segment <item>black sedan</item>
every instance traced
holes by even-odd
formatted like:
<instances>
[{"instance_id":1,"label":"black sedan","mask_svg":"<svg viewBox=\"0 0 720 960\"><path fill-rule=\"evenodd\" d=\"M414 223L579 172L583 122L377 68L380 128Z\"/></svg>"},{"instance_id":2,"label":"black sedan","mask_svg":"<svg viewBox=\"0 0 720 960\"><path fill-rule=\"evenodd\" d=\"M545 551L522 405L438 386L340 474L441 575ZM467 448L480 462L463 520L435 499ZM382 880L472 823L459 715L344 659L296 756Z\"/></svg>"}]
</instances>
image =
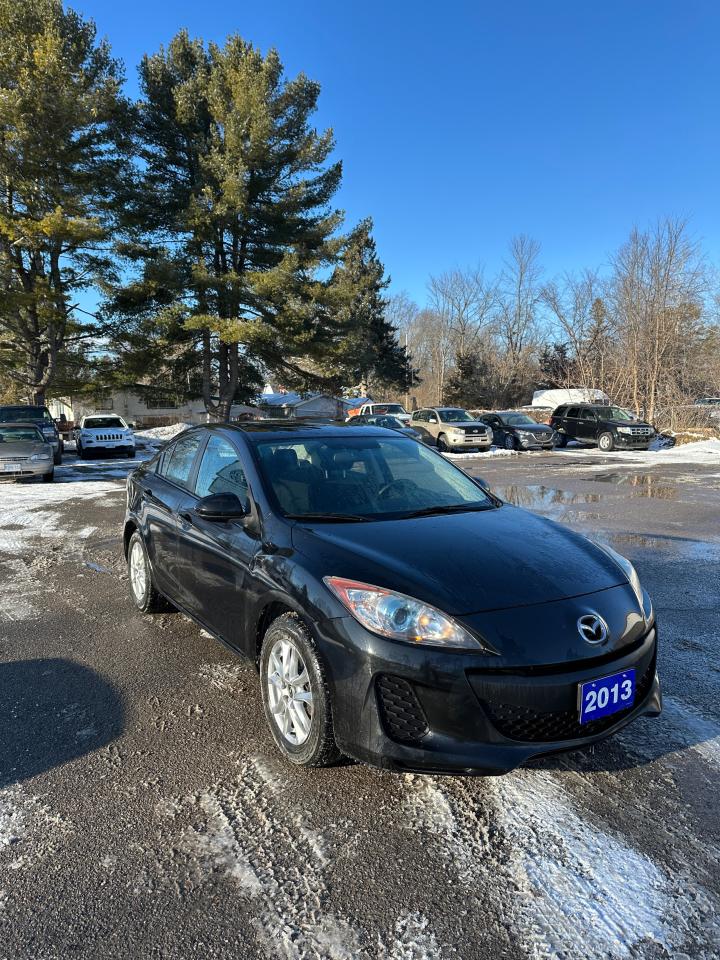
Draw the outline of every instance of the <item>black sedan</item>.
<instances>
[{"instance_id":1,"label":"black sedan","mask_svg":"<svg viewBox=\"0 0 720 960\"><path fill-rule=\"evenodd\" d=\"M496 446L501 446L510 450L533 449L552 449L557 445L558 437L555 431L551 427L544 424L538 423L526 414L509 411L503 411L484 415L480 417L481 421L490 426L493 431L493 441Z\"/></svg>"},{"instance_id":2,"label":"black sedan","mask_svg":"<svg viewBox=\"0 0 720 960\"><path fill-rule=\"evenodd\" d=\"M266 718L276 744L290 762L311 766L328 765L344 754L385 767L407 771L505 772L534 757L595 743L641 715L659 715L662 701L656 671L656 625L651 603L629 561L566 528L500 501L457 467L421 443L382 429L261 422L197 427L183 433L129 476L124 541L133 598L140 611L151 612L169 601L258 666Z\"/></svg>"},{"instance_id":3,"label":"black sedan","mask_svg":"<svg viewBox=\"0 0 720 960\"><path fill-rule=\"evenodd\" d=\"M414 439L420 439L420 435L418 432L396 417L389 415L376 415L355 415L345 422L349 426L373 426L392 430Z\"/></svg>"}]
</instances>

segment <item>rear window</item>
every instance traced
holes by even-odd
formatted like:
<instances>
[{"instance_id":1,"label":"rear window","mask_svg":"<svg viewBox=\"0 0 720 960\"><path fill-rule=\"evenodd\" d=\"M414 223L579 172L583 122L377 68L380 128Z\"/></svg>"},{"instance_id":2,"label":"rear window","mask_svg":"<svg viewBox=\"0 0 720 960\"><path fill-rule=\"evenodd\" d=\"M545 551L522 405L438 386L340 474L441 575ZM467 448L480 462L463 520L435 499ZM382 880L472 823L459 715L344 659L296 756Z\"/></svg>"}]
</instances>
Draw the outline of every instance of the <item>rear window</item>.
<instances>
[{"instance_id":1,"label":"rear window","mask_svg":"<svg viewBox=\"0 0 720 960\"><path fill-rule=\"evenodd\" d=\"M560 406L554 411L553 416L560 417L564 416L567 408L564 406Z\"/></svg>"}]
</instances>

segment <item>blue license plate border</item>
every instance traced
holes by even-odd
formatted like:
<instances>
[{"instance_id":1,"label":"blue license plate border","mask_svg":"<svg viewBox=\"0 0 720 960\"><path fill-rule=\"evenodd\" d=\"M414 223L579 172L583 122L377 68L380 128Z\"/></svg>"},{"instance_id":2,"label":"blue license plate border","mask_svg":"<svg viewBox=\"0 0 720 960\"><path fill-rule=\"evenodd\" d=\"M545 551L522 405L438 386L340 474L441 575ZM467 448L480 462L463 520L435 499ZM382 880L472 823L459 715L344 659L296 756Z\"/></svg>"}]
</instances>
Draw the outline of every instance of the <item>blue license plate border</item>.
<instances>
[{"instance_id":1,"label":"blue license plate border","mask_svg":"<svg viewBox=\"0 0 720 960\"><path fill-rule=\"evenodd\" d=\"M578 684L578 702L579 722L583 725L634 706L637 688L636 683L636 668L628 669ZM608 690L608 698L605 704L601 706L598 702L601 690ZM588 693L595 690L596 696L591 702L591 709L588 710L586 689ZM629 680L631 684L631 694L623 699L624 685ZM617 700L613 699L613 686L616 682L618 686Z\"/></svg>"}]
</instances>

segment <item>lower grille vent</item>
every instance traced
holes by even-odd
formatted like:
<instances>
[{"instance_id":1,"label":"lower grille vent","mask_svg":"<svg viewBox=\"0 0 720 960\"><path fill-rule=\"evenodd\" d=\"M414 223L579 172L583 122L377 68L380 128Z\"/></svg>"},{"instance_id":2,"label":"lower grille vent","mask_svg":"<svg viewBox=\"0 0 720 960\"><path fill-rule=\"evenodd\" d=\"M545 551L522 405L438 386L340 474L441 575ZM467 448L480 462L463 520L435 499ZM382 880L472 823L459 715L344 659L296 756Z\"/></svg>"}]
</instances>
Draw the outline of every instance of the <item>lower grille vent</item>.
<instances>
[{"instance_id":1,"label":"lower grille vent","mask_svg":"<svg viewBox=\"0 0 720 960\"><path fill-rule=\"evenodd\" d=\"M410 684L404 679L388 675L380 675L376 683L381 717L387 733L396 741L407 743L415 743L428 733L428 724L421 706Z\"/></svg>"}]
</instances>

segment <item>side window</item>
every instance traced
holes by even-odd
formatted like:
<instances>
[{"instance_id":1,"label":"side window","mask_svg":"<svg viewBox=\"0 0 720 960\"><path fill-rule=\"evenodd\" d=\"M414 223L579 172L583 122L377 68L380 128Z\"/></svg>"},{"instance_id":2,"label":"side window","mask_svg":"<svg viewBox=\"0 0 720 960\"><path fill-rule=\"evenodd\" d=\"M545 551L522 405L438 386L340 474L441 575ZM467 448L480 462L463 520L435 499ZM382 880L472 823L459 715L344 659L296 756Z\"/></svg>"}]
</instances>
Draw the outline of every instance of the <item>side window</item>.
<instances>
[{"instance_id":1,"label":"side window","mask_svg":"<svg viewBox=\"0 0 720 960\"><path fill-rule=\"evenodd\" d=\"M167 479L181 486L188 487L193 465L201 439L201 433L195 433L189 436L178 439L173 448L167 451L163 459L159 473Z\"/></svg>"},{"instance_id":2,"label":"side window","mask_svg":"<svg viewBox=\"0 0 720 960\"><path fill-rule=\"evenodd\" d=\"M560 407L555 410L555 411L553 415L554 416L558 418L563 418L566 414L566 407Z\"/></svg>"},{"instance_id":3,"label":"side window","mask_svg":"<svg viewBox=\"0 0 720 960\"><path fill-rule=\"evenodd\" d=\"M595 421L596 416L593 410L585 408L581 412L581 419L588 421Z\"/></svg>"},{"instance_id":4,"label":"side window","mask_svg":"<svg viewBox=\"0 0 720 960\"><path fill-rule=\"evenodd\" d=\"M233 446L222 437L213 434L207 445L202 457L195 486L195 492L200 498L220 493L235 493L247 511L249 505L248 487L244 469Z\"/></svg>"},{"instance_id":5,"label":"side window","mask_svg":"<svg viewBox=\"0 0 720 960\"><path fill-rule=\"evenodd\" d=\"M569 408L566 414L566 417L571 418L579 418L579 408Z\"/></svg>"}]
</instances>

